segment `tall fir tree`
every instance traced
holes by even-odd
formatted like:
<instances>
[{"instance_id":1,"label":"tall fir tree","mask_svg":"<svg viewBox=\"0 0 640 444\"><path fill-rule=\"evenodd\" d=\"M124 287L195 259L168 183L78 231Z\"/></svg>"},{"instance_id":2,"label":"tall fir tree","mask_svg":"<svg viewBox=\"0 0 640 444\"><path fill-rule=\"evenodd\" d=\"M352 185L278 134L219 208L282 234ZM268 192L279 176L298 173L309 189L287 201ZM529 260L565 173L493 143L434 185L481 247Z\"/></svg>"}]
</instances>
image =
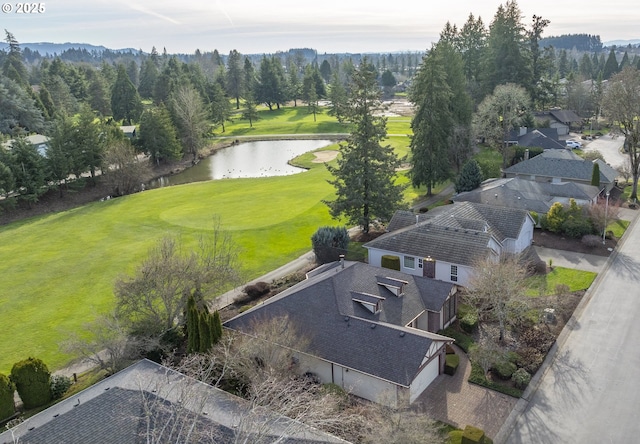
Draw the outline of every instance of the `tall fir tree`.
<instances>
[{"instance_id":1,"label":"tall fir tree","mask_svg":"<svg viewBox=\"0 0 640 444\"><path fill-rule=\"evenodd\" d=\"M381 109L380 92L376 79L375 67L365 57L352 76L352 87L346 119L354 127L345 144L340 146L341 155L337 161L337 167L327 166L334 179L329 181L336 189L336 200L324 202L329 206L332 217L337 218L343 216L351 223L360 226L364 233L368 233L371 225L374 221L387 222L401 204L403 187L395 183L396 169L401 163L390 145L380 145L386 135L386 122L385 118L375 114Z\"/></svg>"},{"instance_id":2,"label":"tall fir tree","mask_svg":"<svg viewBox=\"0 0 640 444\"><path fill-rule=\"evenodd\" d=\"M448 149L454 120L451 110L452 93L447 81L446 73L443 67L442 53L436 44L424 59L415 78L410 95L411 101L415 104L416 110L411 125L413 132L410 143L412 168L410 174L412 185L418 187L425 185L427 189L427 195L431 195L433 186L450 178L451 172Z\"/></svg>"},{"instance_id":3,"label":"tall fir tree","mask_svg":"<svg viewBox=\"0 0 640 444\"><path fill-rule=\"evenodd\" d=\"M118 67L117 77L112 89L111 102L111 107L113 114L114 120L125 120L130 124L140 118L143 109L140 97L135 87L128 77L125 66L121 64Z\"/></svg>"}]
</instances>

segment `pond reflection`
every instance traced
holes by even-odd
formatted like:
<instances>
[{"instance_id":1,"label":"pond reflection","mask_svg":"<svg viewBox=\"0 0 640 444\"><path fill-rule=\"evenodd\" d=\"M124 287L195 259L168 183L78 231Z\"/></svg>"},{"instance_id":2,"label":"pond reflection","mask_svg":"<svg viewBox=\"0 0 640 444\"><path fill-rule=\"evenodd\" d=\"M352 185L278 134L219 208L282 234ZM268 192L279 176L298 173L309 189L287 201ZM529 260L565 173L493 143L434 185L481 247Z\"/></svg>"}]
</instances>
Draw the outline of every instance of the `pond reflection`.
<instances>
[{"instance_id":1,"label":"pond reflection","mask_svg":"<svg viewBox=\"0 0 640 444\"><path fill-rule=\"evenodd\" d=\"M154 188L203 181L231 178L252 178L289 175L299 173L307 170L289 165L288 161L300 155L333 144L331 140L273 140L265 141L247 142L221 149L201 161L196 165L176 174L161 177L150 182L150 187Z\"/></svg>"}]
</instances>

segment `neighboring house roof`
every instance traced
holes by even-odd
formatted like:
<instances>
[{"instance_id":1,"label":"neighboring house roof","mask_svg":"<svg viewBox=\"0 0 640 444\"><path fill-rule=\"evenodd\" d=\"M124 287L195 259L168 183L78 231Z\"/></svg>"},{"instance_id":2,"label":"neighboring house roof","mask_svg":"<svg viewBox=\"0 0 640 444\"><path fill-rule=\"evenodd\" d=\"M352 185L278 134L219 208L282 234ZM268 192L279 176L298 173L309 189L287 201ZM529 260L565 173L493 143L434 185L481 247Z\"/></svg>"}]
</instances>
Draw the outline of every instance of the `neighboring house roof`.
<instances>
[{"instance_id":1,"label":"neighboring house roof","mask_svg":"<svg viewBox=\"0 0 640 444\"><path fill-rule=\"evenodd\" d=\"M29 143L37 148L40 155L45 156L46 154L46 147L50 139L46 136L38 134L33 134L35 135L30 135L25 137ZM7 149L12 149L12 145L14 141L14 139L9 140L1 145Z\"/></svg>"},{"instance_id":2,"label":"neighboring house roof","mask_svg":"<svg viewBox=\"0 0 640 444\"><path fill-rule=\"evenodd\" d=\"M601 160L598 159L593 161L586 160L580 157L569 150L547 150L539 155L514 165L504 170L504 174L535 176L553 177L570 180L579 180L585 182L590 182L592 177L593 169L593 163L598 161L600 173L600 183L613 183L619 174L617 171Z\"/></svg>"},{"instance_id":3,"label":"neighboring house roof","mask_svg":"<svg viewBox=\"0 0 640 444\"><path fill-rule=\"evenodd\" d=\"M387 226L386 231L390 232L393 231L420 223L433 217L427 213L422 213L416 214L411 211L405 210L398 210L396 212Z\"/></svg>"},{"instance_id":4,"label":"neighboring house roof","mask_svg":"<svg viewBox=\"0 0 640 444\"><path fill-rule=\"evenodd\" d=\"M246 332L257 322L285 315L300 328L308 344L302 352L378 378L408 387L418 372L433 341L452 342L452 339L405 326L426 310L439 311L449 295L456 287L452 284L355 262L345 262L343 267L338 263L329 264L308 275L307 279L252 309L225 323L225 327ZM393 288L395 284L401 284L403 296L395 296ZM380 311L371 311L368 307L377 303Z\"/></svg>"},{"instance_id":5,"label":"neighboring house roof","mask_svg":"<svg viewBox=\"0 0 640 444\"><path fill-rule=\"evenodd\" d=\"M147 422L171 430L177 417L185 420L185 427L196 423L196 430L189 441L197 444L215 442L234 442L238 424L246 414L248 404L242 399L147 360L142 360L126 369L31 417L10 431L0 434L0 443L48 444L52 443L81 444L96 442L103 444L141 444L149 442L146 435ZM278 416L276 421L266 421L261 425L268 437L290 436L282 441L288 443L345 443L339 439ZM163 438L156 436L154 442L168 442L166 434Z\"/></svg>"},{"instance_id":6,"label":"neighboring house roof","mask_svg":"<svg viewBox=\"0 0 640 444\"><path fill-rule=\"evenodd\" d=\"M565 145L564 145L558 141L557 128L546 128L544 129L535 129L522 136L517 138L517 142L519 146L528 147L537 147L545 149L566 149ZM555 132L555 138L551 135Z\"/></svg>"},{"instance_id":7,"label":"neighboring house roof","mask_svg":"<svg viewBox=\"0 0 640 444\"><path fill-rule=\"evenodd\" d=\"M572 198L583 201L592 200L601 192L598 188L590 185L567 182L559 183L539 182L513 177L515 178L491 179L486 181L477 189L454 196L453 200L457 202L472 202L504 207L515 208L542 213L546 213L554 202Z\"/></svg>"},{"instance_id":8,"label":"neighboring house roof","mask_svg":"<svg viewBox=\"0 0 640 444\"><path fill-rule=\"evenodd\" d=\"M551 116L552 116L557 120L562 123L567 124L575 122L581 122L583 119L579 116L572 110L550 110L549 112Z\"/></svg>"},{"instance_id":9,"label":"neighboring house roof","mask_svg":"<svg viewBox=\"0 0 640 444\"><path fill-rule=\"evenodd\" d=\"M387 251L391 251L399 254L425 258L430 257L437 260L456 264L472 266L476 258L483 257L488 254L491 235L487 232L477 230L438 225L429 221L419 225L405 228L385 234L364 245L365 248L372 248Z\"/></svg>"}]
</instances>

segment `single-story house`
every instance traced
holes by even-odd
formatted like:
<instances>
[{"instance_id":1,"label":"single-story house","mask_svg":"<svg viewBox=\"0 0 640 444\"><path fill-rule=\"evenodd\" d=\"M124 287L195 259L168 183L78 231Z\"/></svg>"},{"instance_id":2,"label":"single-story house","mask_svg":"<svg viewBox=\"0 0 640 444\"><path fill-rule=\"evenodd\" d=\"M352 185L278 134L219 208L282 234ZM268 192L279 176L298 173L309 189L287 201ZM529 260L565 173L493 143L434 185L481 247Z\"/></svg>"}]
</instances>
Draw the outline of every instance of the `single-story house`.
<instances>
[{"instance_id":1,"label":"single-story house","mask_svg":"<svg viewBox=\"0 0 640 444\"><path fill-rule=\"evenodd\" d=\"M549 122L549 127L557 129L558 135L563 136L568 135L571 129L575 127L579 127L583 123L583 118L577 115L574 111L557 109L552 109L552 110L534 113L534 117L540 124Z\"/></svg>"},{"instance_id":2,"label":"single-story house","mask_svg":"<svg viewBox=\"0 0 640 444\"><path fill-rule=\"evenodd\" d=\"M520 254L532 244L535 223L528 211L521 209L495 206L469 202L459 202L452 205L439 207L421 215L415 215L407 211L400 211L395 214L388 227L389 232L363 245L368 251L368 260L371 265L382 267L382 256L394 256L400 259L401 271L409 274L429 277L466 286L471 278L474 263L478 258L490 257L496 260L503 254Z\"/></svg>"},{"instance_id":3,"label":"single-story house","mask_svg":"<svg viewBox=\"0 0 640 444\"><path fill-rule=\"evenodd\" d=\"M91 443L112 444L142 444L152 442L186 442L198 444L217 442L275 442L307 444L314 443L346 443L346 441L305 426L299 422L263 412L258 415L250 411L250 405L244 400L221 390L193 379L161 365L148 360L141 360L133 365L54 405L27 419L10 430L0 434L0 444L49 444L54 443L77 444Z\"/></svg>"},{"instance_id":4,"label":"single-story house","mask_svg":"<svg viewBox=\"0 0 640 444\"><path fill-rule=\"evenodd\" d=\"M46 156L46 152L48 148L49 138L46 136L38 134L33 134L35 135L30 135L25 137L28 142L37 149L38 153L42 156ZM10 150L14 141L13 139L2 144L6 149Z\"/></svg>"},{"instance_id":5,"label":"single-story house","mask_svg":"<svg viewBox=\"0 0 640 444\"><path fill-rule=\"evenodd\" d=\"M569 205L570 199L574 199L579 206L590 205L597 202L597 199L601 192L599 188L594 186L572 182L563 182L559 183L530 181L517 177L512 178L490 179L482 183L480 187L474 190L457 194L452 199L456 202L470 202L521 209L532 211L542 214L547 213L555 202L559 202L564 205Z\"/></svg>"},{"instance_id":6,"label":"single-story house","mask_svg":"<svg viewBox=\"0 0 640 444\"><path fill-rule=\"evenodd\" d=\"M510 145L516 145L524 147L535 147L545 149L566 149L565 145L559 141L559 138L557 128L547 128L529 129L525 127L520 127L520 128L511 132L507 143Z\"/></svg>"},{"instance_id":7,"label":"single-story house","mask_svg":"<svg viewBox=\"0 0 640 444\"><path fill-rule=\"evenodd\" d=\"M322 266L307 275L307 279L251 309L226 322L224 327L249 334L256 323L286 315L304 337L303 345L295 352L301 371L313 373L322 383L335 383L352 394L372 401L394 406L413 401L444 371L446 344L452 343L453 339L433 333L455 321L458 305L457 287L453 284L360 263L340 261Z\"/></svg>"},{"instance_id":8,"label":"single-story house","mask_svg":"<svg viewBox=\"0 0 640 444\"><path fill-rule=\"evenodd\" d=\"M614 187L619 172L600 159L592 161L584 159L569 150L545 150L544 152L532 158L525 160L503 170L503 174L507 178L517 177L523 179L541 182L559 183L570 182L587 185L591 185L594 164L598 162L600 177L600 188L609 191Z\"/></svg>"}]
</instances>

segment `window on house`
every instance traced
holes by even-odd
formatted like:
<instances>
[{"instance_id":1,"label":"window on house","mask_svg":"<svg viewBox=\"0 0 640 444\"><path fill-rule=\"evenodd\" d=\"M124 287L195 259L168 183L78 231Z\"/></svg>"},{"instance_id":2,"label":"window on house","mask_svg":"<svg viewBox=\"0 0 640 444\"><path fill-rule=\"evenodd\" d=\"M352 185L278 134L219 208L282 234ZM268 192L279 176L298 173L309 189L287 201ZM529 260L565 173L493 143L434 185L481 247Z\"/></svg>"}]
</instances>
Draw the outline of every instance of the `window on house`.
<instances>
[{"instance_id":1,"label":"window on house","mask_svg":"<svg viewBox=\"0 0 640 444\"><path fill-rule=\"evenodd\" d=\"M458 267L455 265L451 265L451 273L450 280L453 282L457 282L458 280Z\"/></svg>"},{"instance_id":2,"label":"window on house","mask_svg":"<svg viewBox=\"0 0 640 444\"><path fill-rule=\"evenodd\" d=\"M418 268L422 269L423 267L423 260L424 259L420 258L418 260Z\"/></svg>"},{"instance_id":3,"label":"window on house","mask_svg":"<svg viewBox=\"0 0 640 444\"><path fill-rule=\"evenodd\" d=\"M404 256L404 267L407 268L411 269L415 269L415 258L413 257L408 256Z\"/></svg>"}]
</instances>

